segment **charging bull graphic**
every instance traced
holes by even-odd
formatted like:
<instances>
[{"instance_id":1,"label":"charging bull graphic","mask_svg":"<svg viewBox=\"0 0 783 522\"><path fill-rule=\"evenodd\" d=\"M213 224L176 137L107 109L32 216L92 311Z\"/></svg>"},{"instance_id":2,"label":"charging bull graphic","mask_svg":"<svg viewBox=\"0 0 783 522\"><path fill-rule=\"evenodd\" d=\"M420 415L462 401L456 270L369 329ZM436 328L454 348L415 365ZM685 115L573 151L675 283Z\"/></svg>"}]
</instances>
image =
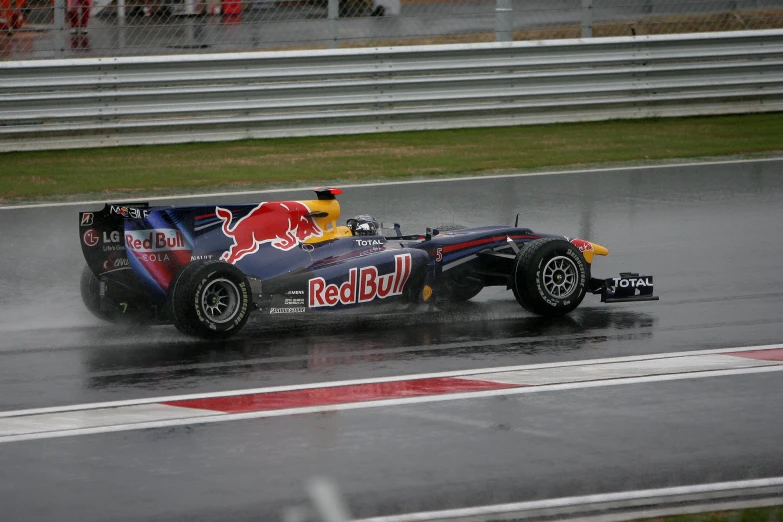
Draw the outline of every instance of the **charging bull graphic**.
<instances>
[{"instance_id":1,"label":"charging bull graphic","mask_svg":"<svg viewBox=\"0 0 783 522\"><path fill-rule=\"evenodd\" d=\"M221 260L234 264L247 255L257 252L261 244L268 243L275 248L285 251L290 250L311 237L319 237L323 235L322 230L310 215L310 209L304 204L297 201L287 201L285 202L265 202L260 204L232 225L233 215L230 210L219 207L215 209L217 217L223 222L222 231L225 235L233 239L233 243L229 250L221 255Z\"/></svg>"},{"instance_id":2,"label":"charging bull graphic","mask_svg":"<svg viewBox=\"0 0 783 522\"><path fill-rule=\"evenodd\" d=\"M575 246L582 252L594 251L593 244L588 241L580 239L573 239L569 242Z\"/></svg>"}]
</instances>

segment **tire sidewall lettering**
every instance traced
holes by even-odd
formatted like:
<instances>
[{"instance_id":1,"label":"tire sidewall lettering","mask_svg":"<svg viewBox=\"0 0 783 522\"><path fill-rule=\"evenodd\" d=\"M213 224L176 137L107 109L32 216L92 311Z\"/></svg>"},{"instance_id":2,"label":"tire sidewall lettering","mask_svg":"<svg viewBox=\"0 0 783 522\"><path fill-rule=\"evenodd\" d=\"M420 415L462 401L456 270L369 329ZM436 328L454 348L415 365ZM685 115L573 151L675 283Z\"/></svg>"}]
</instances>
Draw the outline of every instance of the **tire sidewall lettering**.
<instances>
[{"instance_id":1,"label":"tire sidewall lettering","mask_svg":"<svg viewBox=\"0 0 783 522\"><path fill-rule=\"evenodd\" d=\"M234 281L237 285L241 295L241 305L230 324L225 330L226 331L230 330L237 326L241 324L244 318L247 313L248 307L248 295L246 283Z\"/></svg>"},{"instance_id":2,"label":"tire sidewall lettering","mask_svg":"<svg viewBox=\"0 0 783 522\"><path fill-rule=\"evenodd\" d=\"M197 320L202 323L208 324L211 322L202 314L201 303L201 296L204 286L207 282L207 278L202 278L197 287L193 295L194 299L193 305L196 312Z\"/></svg>"},{"instance_id":3,"label":"tire sidewall lettering","mask_svg":"<svg viewBox=\"0 0 783 522\"><path fill-rule=\"evenodd\" d=\"M580 274L578 285L578 292L581 292L585 287L587 280L587 276L586 272L585 263L583 259L581 254L578 254L571 249L567 249L566 253L575 263L579 270Z\"/></svg>"},{"instance_id":4,"label":"tire sidewall lettering","mask_svg":"<svg viewBox=\"0 0 783 522\"><path fill-rule=\"evenodd\" d=\"M556 307L562 303L552 298L547 291L543 288L542 279L543 279L541 270L540 269L536 271L536 287L538 292L540 296L545 302L551 306Z\"/></svg>"}]
</instances>

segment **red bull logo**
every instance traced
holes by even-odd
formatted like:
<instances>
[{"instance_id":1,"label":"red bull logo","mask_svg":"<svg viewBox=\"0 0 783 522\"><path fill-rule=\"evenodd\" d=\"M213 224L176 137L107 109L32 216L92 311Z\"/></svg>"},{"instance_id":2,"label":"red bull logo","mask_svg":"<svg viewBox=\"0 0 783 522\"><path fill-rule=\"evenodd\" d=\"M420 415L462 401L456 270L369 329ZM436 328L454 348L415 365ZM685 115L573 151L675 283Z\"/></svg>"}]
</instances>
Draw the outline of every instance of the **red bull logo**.
<instances>
[{"instance_id":1,"label":"red bull logo","mask_svg":"<svg viewBox=\"0 0 783 522\"><path fill-rule=\"evenodd\" d=\"M234 264L249 254L257 252L262 244L269 243L276 249L288 251L310 238L323 236L323 231L309 215L310 209L304 204L297 201L288 201L284 202L265 202L260 204L232 225L233 215L231 211L217 206L214 212L223 223L222 232L234 241L232 246L221 255L221 260Z\"/></svg>"},{"instance_id":2,"label":"red bull logo","mask_svg":"<svg viewBox=\"0 0 783 522\"><path fill-rule=\"evenodd\" d=\"M125 230L125 243L127 250L127 255L137 261L161 289L165 291L168 287L174 275L179 268L189 263L191 258L192 247L186 237L179 229L146 229L142 230Z\"/></svg>"},{"instance_id":3,"label":"red bull logo","mask_svg":"<svg viewBox=\"0 0 783 522\"><path fill-rule=\"evenodd\" d=\"M138 252L153 252L165 250L188 250L183 233L175 229L155 229L153 230L137 230L127 231L125 235L126 246L131 249Z\"/></svg>"},{"instance_id":4,"label":"red bull logo","mask_svg":"<svg viewBox=\"0 0 783 522\"><path fill-rule=\"evenodd\" d=\"M372 301L377 298L381 299L402 294L405 285L410 275L412 265L411 254L395 255L395 268L392 273L378 276L378 269L374 266L350 269L348 281L339 286L335 284L327 285L325 279L320 277L309 280L309 295L308 304L310 308L329 307L339 304L347 305Z\"/></svg>"},{"instance_id":5,"label":"red bull logo","mask_svg":"<svg viewBox=\"0 0 783 522\"><path fill-rule=\"evenodd\" d=\"M168 262L175 258L178 266L189 262L191 247L186 244L185 236L181 231L174 229L154 229L152 230L133 230L125 232L125 245L138 260L146 262Z\"/></svg>"},{"instance_id":6,"label":"red bull logo","mask_svg":"<svg viewBox=\"0 0 783 522\"><path fill-rule=\"evenodd\" d=\"M592 244L588 241L580 239L574 239L569 242L579 249L580 252L593 251L594 249Z\"/></svg>"}]
</instances>

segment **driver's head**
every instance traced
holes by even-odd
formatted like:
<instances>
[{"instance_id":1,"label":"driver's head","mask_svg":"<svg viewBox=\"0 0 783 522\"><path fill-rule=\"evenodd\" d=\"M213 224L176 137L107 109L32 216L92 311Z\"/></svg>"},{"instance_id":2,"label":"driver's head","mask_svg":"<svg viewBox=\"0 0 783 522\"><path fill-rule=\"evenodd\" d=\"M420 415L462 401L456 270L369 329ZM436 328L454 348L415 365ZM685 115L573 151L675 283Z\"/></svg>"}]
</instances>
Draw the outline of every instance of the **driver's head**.
<instances>
[{"instance_id":1,"label":"driver's head","mask_svg":"<svg viewBox=\"0 0 783 522\"><path fill-rule=\"evenodd\" d=\"M379 227L378 222L368 215L361 215L347 220L347 226L349 226L353 235L356 236L369 236L377 234Z\"/></svg>"}]
</instances>

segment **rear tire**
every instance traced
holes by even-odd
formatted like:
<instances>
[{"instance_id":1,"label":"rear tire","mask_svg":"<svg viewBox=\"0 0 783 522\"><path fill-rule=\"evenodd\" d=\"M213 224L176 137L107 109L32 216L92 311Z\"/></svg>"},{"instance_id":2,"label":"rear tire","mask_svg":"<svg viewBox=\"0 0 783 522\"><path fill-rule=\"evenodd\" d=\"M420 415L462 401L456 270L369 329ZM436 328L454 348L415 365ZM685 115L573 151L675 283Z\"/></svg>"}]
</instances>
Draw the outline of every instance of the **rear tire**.
<instances>
[{"instance_id":1,"label":"rear tire","mask_svg":"<svg viewBox=\"0 0 783 522\"><path fill-rule=\"evenodd\" d=\"M190 263L180 271L171 284L169 290L168 307L172 322L180 331L188 335L209 339L227 338L237 333L248 320L251 309L251 299L249 282L243 273L233 265L224 262L211 260L203 260Z\"/></svg>"},{"instance_id":2,"label":"rear tire","mask_svg":"<svg viewBox=\"0 0 783 522\"><path fill-rule=\"evenodd\" d=\"M87 310L99 319L109 322L116 322L116 314L111 311L101 310L100 281L89 267L85 266L82 272L80 283L81 298Z\"/></svg>"},{"instance_id":3,"label":"rear tire","mask_svg":"<svg viewBox=\"0 0 783 522\"><path fill-rule=\"evenodd\" d=\"M514 263L512 275L512 289L517 300L525 309L533 313L546 316L558 316L567 314L576 308L585 297L590 276L589 265L576 247L564 239L554 238L545 238L529 242L517 255Z\"/></svg>"}]
</instances>

